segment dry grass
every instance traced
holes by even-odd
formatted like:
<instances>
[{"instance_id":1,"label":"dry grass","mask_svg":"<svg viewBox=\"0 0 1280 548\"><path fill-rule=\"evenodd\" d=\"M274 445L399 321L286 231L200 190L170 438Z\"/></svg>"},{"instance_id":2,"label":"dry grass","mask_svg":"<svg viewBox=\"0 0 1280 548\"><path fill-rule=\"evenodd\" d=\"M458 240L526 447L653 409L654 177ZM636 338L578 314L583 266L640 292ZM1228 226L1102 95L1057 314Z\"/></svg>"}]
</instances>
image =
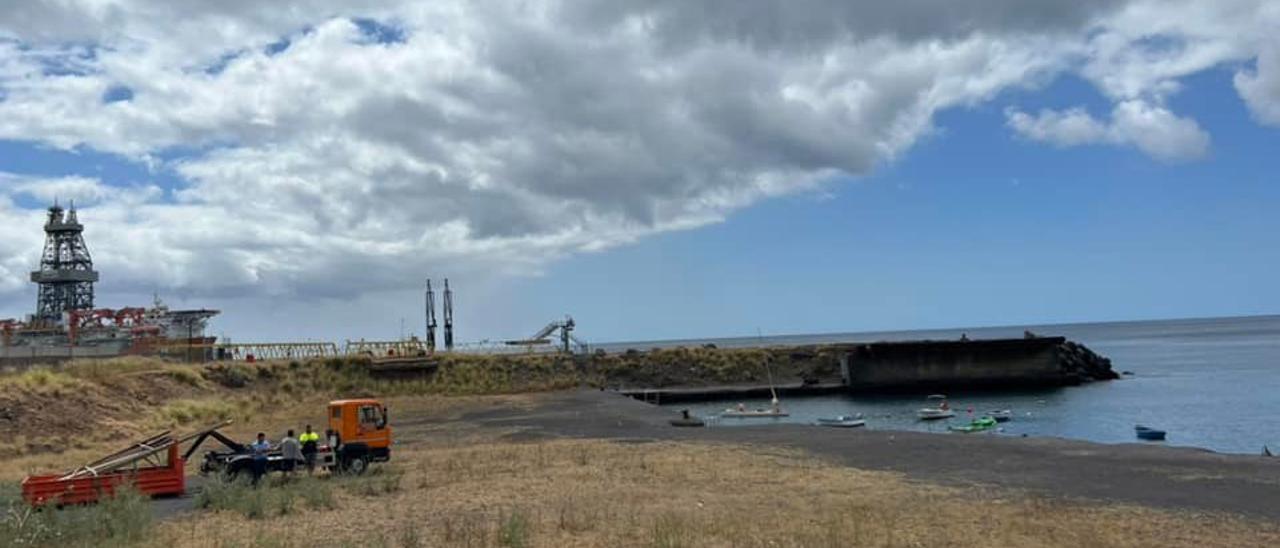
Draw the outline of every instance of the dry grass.
<instances>
[{"instance_id":1,"label":"dry grass","mask_svg":"<svg viewBox=\"0 0 1280 548\"><path fill-rule=\"evenodd\" d=\"M399 489L379 490L372 495L355 490L335 490L335 510L299 508L266 522L228 511L195 515L159 526L157 545L200 546L282 545L467 546L1162 546L1259 546L1280 540L1275 526L1223 516L1191 515L1125 506L1082 505L1015 494L914 484L895 474L849 469L799 454L722 445L678 443L623 444L598 440L560 441L537 443L487 442L469 446L431 445L397 452L395 466L404 472Z\"/></svg>"},{"instance_id":2,"label":"dry grass","mask_svg":"<svg viewBox=\"0 0 1280 548\"><path fill-rule=\"evenodd\" d=\"M279 493L227 490L204 511L152 526L146 546L441 546L1087 546L1247 546L1280 542L1277 526L1229 516L1180 513L1128 506L1063 502L1010 491L943 487L910 482L898 474L851 469L796 452L738 446L690 443L622 443L599 440L561 440L533 443L506 442L499 432L457 420L463 413L498 406L524 406L530 396L388 398L399 440L392 465L367 478L307 480L285 486ZM273 434L308 423L323 424L325 395L254 395L263 407L229 429L231 436L246 439L259 429Z\"/></svg>"}]
</instances>

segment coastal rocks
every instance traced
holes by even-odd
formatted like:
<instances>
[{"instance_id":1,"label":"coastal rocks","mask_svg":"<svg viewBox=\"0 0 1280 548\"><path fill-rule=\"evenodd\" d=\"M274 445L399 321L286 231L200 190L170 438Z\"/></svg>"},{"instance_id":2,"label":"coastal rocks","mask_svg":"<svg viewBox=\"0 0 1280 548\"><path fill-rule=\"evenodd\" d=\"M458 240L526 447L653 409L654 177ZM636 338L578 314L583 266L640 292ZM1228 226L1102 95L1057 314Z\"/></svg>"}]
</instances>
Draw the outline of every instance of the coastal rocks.
<instances>
[{"instance_id":1,"label":"coastal rocks","mask_svg":"<svg viewBox=\"0 0 1280 548\"><path fill-rule=\"evenodd\" d=\"M1111 360L1098 354L1081 344L1071 341L1066 341L1058 346L1059 365L1063 374L1075 382L1088 382L1096 380L1112 380L1120 378L1120 375L1113 370Z\"/></svg>"}]
</instances>

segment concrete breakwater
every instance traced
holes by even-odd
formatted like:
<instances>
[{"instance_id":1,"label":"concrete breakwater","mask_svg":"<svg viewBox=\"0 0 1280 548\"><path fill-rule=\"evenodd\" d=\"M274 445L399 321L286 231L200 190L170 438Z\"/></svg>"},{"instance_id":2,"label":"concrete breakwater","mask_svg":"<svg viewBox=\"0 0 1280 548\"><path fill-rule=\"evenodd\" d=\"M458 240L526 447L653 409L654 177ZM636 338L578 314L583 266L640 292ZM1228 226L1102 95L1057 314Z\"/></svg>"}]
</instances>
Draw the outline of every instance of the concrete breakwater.
<instances>
[{"instance_id":1,"label":"concrete breakwater","mask_svg":"<svg viewBox=\"0 0 1280 548\"><path fill-rule=\"evenodd\" d=\"M1117 379L1108 359L1100 356L1083 346L1060 337L1030 337L1016 339L885 342L853 346L841 355L842 382L851 391L913 390L918 389L1017 388L1076 385L1087 381Z\"/></svg>"},{"instance_id":2,"label":"concrete breakwater","mask_svg":"<svg viewBox=\"0 0 1280 548\"><path fill-rule=\"evenodd\" d=\"M598 372L604 385L640 398L649 397L666 401L690 401L766 394L770 382L786 393L877 392L982 389L1016 389L1075 385L1086 382L1116 379L1110 360L1081 345L1061 337L1030 336L1013 339L884 342L739 349L691 348L663 349L612 356L594 355L586 369Z\"/></svg>"}]
</instances>

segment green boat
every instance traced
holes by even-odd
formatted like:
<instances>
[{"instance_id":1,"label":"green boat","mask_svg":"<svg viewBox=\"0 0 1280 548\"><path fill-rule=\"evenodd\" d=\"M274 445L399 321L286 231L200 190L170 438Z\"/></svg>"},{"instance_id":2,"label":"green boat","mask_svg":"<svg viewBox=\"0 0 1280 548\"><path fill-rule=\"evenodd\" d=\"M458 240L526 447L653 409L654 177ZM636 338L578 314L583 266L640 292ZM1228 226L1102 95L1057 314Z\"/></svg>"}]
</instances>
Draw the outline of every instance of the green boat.
<instances>
[{"instance_id":1,"label":"green boat","mask_svg":"<svg viewBox=\"0 0 1280 548\"><path fill-rule=\"evenodd\" d=\"M950 431L969 433L979 432L989 430L997 426L997 421L991 417L983 417L973 420L970 424L961 426L953 426L949 427Z\"/></svg>"}]
</instances>

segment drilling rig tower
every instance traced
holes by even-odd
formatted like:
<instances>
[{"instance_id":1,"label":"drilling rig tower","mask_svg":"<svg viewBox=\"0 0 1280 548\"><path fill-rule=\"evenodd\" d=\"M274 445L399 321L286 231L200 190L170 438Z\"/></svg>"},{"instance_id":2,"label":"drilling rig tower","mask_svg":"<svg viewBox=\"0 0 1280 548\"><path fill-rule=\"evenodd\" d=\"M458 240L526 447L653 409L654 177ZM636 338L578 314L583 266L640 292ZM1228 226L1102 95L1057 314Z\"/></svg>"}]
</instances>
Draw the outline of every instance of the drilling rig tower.
<instances>
[{"instance_id":1,"label":"drilling rig tower","mask_svg":"<svg viewBox=\"0 0 1280 548\"><path fill-rule=\"evenodd\" d=\"M84 227L78 221L74 203L65 211L56 204L48 209L48 219L44 227L46 238L39 269L31 274L31 281L38 284L38 298L35 318L39 321L56 323L61 321L64 314L72 311L94 309L94 283L99 280L99 274L93 267L92 260L82 235Z\"/></svg>"}]
</instances>

